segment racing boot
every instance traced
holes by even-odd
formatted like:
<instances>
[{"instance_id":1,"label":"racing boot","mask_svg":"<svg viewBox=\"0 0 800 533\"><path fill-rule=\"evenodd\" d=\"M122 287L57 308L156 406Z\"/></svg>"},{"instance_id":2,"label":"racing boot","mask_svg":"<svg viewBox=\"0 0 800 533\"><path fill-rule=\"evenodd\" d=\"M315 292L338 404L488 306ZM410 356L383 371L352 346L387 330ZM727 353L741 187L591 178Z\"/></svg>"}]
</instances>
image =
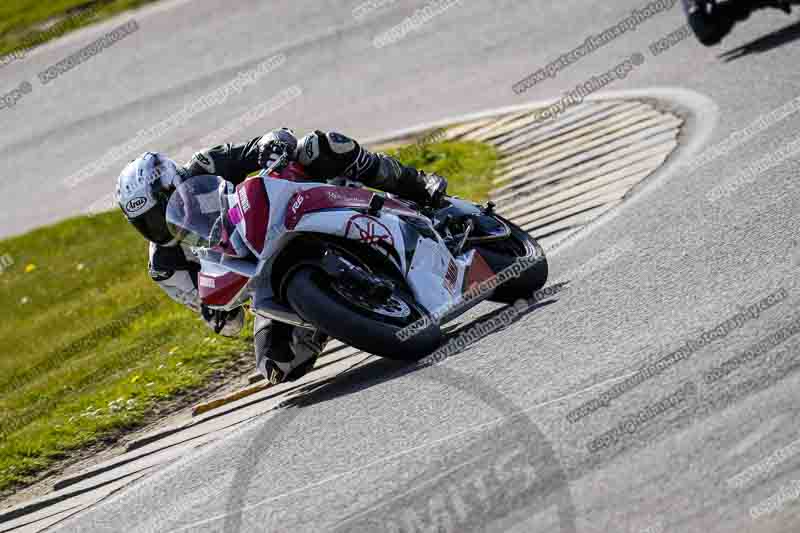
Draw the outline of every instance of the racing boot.
<instances>
[{"instance_id":1,"label":"racing boot","mask_svg":"<svg viewBox=\"0 0 800 533\"><path fill-rule=\"evenodd\" d=\"M429 174L411 167L403 165L395 158L380 153L373 155L377 161L376 169L369 178L363 181L367 185L396 194L426 207L439 207L447 191L448 184L447 179L434 173Z\"/></svg>"},{"instance_id":2,"label":"racing boot","mask_svg":"<svg viewBox=\"0 0 800 533\"><path fill-rule=\"evenodd\" d=\"M318 357L323 350L328 338L321 333L257 317L255 331L256 367L270 384L274 385L287 381L294 381L302 377L312 369Z\"/></svg>"}]
</instances>

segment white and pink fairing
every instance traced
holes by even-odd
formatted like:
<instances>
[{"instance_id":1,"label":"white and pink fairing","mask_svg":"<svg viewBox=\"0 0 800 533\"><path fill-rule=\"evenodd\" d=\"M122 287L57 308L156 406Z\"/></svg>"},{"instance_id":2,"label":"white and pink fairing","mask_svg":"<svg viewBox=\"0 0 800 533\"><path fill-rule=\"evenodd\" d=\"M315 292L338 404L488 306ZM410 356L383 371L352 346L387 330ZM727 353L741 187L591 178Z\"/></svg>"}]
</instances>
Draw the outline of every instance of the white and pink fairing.
<instances>
[{"instance_id":1,"label":"white and pink fairing","mask_svg":"<svg viewBox=\"0 0 800 533\"><path fill-rule=\"evenodd\" d=\"M373 192L363 188L304 182L306 177L299 165L291 163L284 171L247 179L236 187L236 193L228 196L228 217L255 258L239 259L212 249L197 249L202 267L198 277L199 291L204 304L224 309L232 309L252 298L254 311L264 316L297 325L306 325L291 309L275 301L270 283L257 280L268 280L274 261L291 240L304 233L329 234L357 241L373 247L388 257L405 276L417 302L431 313L449 308L475 283L480 283L495 274L479 254L472 250L457 257L453 256L435 231L429 232L437 238L416 238L413 254L406 254L406 244L402 225L409 224L399 217L414 217L432 230L431 221L400 200L388 197L378 215L366 214ZM394 249L396 253L387 252L387 246Z\"/></svg>"}]
</instances>

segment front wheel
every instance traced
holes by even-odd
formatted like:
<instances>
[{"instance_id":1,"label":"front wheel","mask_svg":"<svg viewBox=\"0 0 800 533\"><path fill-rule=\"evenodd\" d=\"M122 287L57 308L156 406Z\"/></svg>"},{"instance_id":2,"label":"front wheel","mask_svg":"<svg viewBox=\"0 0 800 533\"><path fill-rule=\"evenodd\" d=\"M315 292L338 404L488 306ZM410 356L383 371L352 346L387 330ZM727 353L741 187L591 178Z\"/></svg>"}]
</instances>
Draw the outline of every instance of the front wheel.
<instances>
[{"instance_id":1,"label":"front wheel","mask_svg":"<svg viewBox=\"0 0 800 533\"><path fill-rule=\"evenodd\" d=\"M549 269L545 254L539 243L526 232L514 224L496 215L492 215L504 222L511 229L511 235L506 239L493 243L484 244L476 247L477 251L482 255L492 269L497 273L510 267L514 262L519 261L529 265L519 276L508 281L496 289L490 300L503 303L512 303L521 298L531 297L535 292L544 287L547 281Z\"/></svg>"},{"instance_id":2,"label":"front wheel","mask_svg":"<svg viewBox=\"0 0 800 533\"><path fill-rule=\"evenodd\" d=\"M441 344L441 330L434 321L420 322L426 314L410 295L398 289L388 298L380 304L371 303L330 278L321 270L311 267L304 267L293 274L287 285L286 297L297 314L329 335L365 352L392 359L405 360L417 360L434 351ZM402 341L398 332L413 324L417 325L413 333Z\"/></svg>"}]
</instances>

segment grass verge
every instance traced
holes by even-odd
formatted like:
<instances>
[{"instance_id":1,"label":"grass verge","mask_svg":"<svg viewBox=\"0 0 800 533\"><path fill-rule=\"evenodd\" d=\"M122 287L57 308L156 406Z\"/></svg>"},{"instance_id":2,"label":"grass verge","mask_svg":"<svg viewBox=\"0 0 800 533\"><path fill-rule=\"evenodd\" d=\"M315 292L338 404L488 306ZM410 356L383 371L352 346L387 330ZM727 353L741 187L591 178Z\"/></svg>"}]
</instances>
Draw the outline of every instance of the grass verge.
<instances>
[{"instance_id":1,"label":"grass verge","mask_svg":"<svg viewBox=\"0 0 800 533\"><path fill-rule=\"evenodd\" d=\"M444 141L432 143L413 144L385 151L403 162L403 163L428 172L434 172L447 178L449 185L448 190L449 194L478 202L482 202L488 199L488 194L491 188L498 157L496 150L488 144L472 141Z\"/></svg>"},{"instance_id":2,"label":"grass verge","mask_svg":"<svg viewBox=\"0 0 800 533\"><path fill-rule=\"evenodd\" d=\"M109 437L120 430L137 426L156 403L203 384L211 373L224 368L243 351L250 350L250 338L227 339L214 335L193 313L168 299L147 275L147 245L118 213L107 213L92 218L81 217L0 242L0 253L14 262L0 277L0 305L5 311L0 328L0 492L30 481L33 475L60 459L66 458L70 451Z\"/></svg>"},{"instance_id":3,"label":"grass verge","mask_svg":"<svg viewBox=\"0 0 800 533\"><path fill-rule=\"evenodd\" d=\"M147 275L147 245L117 211L92 217L79 217L0 242L0 307L5 311L0 327L0 494L34 481L36 475L76 450L137 427L165 401L202 386L211 375L234 364L243 351L252 352L252 325L236 340L214 335L191 311L169 300ZM486 198L497 156L492 148L476 142L445 142L393 151L406 163L449 177L451 193L477 200Z\"/></svg>"},{"instance_id":4,"label":"grass verge","mask_svg":"<svg viewBox=\"0 0 800 533\"><path fill-rule=\"evenodd\" d=\"M104 20L120 13L155 1L156 0L51 0L44 2L40 0L6 0L0 4L0 57L14 51L37 46L75 29Z\"/></svg>"}]
</instances>

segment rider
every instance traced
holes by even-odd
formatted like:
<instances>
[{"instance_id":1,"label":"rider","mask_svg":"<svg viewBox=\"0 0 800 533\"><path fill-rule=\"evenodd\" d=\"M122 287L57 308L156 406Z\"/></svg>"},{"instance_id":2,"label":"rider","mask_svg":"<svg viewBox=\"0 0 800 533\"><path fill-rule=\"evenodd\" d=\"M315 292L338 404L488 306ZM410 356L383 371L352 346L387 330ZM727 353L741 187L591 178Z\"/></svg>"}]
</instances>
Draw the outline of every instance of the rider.
<instances>
[{"instance_id":1,"label":"rider","mask_svg":"<svg viewBox=\"0 0 800 533\"><path fill-rule=\"evenodd\" d=\"M382 153L373 153L360 146L357 142L339 133L315 131L298 140L291 129L283 128L238 145L224 144L196 153L185 166L180 166L162 154L147 152L127 165L118 178L116 199L128 220L150 242L149 271L151 276L172 299L198 312L215 332L228 336L237 336L244 324L243 308L228 312L211 309L200 303L197 288L197 274L201 266L188 245L180 243L168 230L165 216L168 200L176 185L193 176L208 174L217 175L237 186L249 175L266 167L288 147L289 158L301 164L310 178L321 182L333 177L342 177L410 199L424 205L436 205L446 191L447 183L444 178L405 166L395 159ZM257 369L273 384L297 379L312 368L326 341L325 335L315 335L308 330L256 316L254 333Z\"/></svg>"}]
</instances>

